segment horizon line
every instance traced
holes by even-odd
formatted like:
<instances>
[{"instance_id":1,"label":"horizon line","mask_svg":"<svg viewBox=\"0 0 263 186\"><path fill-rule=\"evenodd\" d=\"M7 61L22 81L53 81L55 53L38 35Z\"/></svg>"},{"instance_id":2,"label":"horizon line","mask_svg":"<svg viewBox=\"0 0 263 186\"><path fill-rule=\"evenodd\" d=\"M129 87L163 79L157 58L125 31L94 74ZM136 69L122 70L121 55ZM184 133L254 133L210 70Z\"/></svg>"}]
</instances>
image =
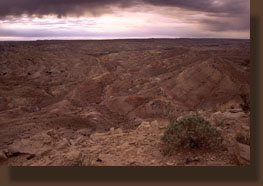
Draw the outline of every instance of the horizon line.
<instances>
[{"instance_id":1,"label":"horizon line","mask_svg":"<svg viewBox=\"0 0 263 186\"><path fill-rule=\"evenodd\" d=\"M172 37L174 38L164 37L165 38L160 37L156 38L151 37L147 38L149 37L145 38L105 38L101 39L97 38L81 39L61 39L30 39L6 40L1 40L0 38L0 42L22 42L29 41L27 42L45 41L99 41L116 40L159 40L163 39L170 40L189 39L204 39L225 40L250 40L250 38L216 38L194 37Z\"/></svg>"}]
</instances>

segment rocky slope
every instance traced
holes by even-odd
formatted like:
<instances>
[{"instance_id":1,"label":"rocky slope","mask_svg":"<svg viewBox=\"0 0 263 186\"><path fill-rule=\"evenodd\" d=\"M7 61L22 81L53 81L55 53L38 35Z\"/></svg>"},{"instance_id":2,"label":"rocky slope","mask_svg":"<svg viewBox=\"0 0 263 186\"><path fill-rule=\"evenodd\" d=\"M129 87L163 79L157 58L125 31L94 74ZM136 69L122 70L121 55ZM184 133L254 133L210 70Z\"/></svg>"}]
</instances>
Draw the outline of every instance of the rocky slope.
<instances>
[{"instance_id":1,"label":"rocky slope","mask_svg":"<svg viewBox=\"0 0 263 186\"><path fill-rule=\"evenodd\" d=\"M69 165L74 164L97 165L176 165L185 162L179 157L164 157L160 152L160 137L169 120L174 117L178 117L191 112L201 112L220 130L225 134L232 144L236 144L235 139L239 132L249 137L249 112L245 113L241 108L250 97L249 66L249 40L180 39L173 40L165 39L159 40L152 39L148 40L77 41L0 42L0 134L1 164L18 165ZM189 164L209 165L214 163L220 165L236 165L237 161L233 161L233 150L223 152L223 160L209 163L205 155L198 155L196 160ZM143 130L138 130L138 126L144 125L148 120L151 127L147 127ZM66 162L67 156L74 156L73 161ZM247 147L241 146L242 150L248 154ZM215 153L215 159L221 153ZM25 162L23 158L30 159ZM117 146L121 149L116 151Z\"/></svg>"},{"instance_id":2,"label":"rocky slope","mask_svg":"<svg viewBox=\"0 0 263 186\"><path fill-rule=\"evenodd\" d=\"M89 131L85 129L75 131L76 139L68 139L64 137L64 133L68 130L62 128L58 129L53 129L39 133L27 138L16 140L2 154L3 164L8 165L37 166L57 166L61 165L66 166L198 166L221 166L244 165L249 165L250 161L250 154L249 145L243 144L236 141L236 136L241 130L247 137L249 134L249 124L248 126L249 115L244 113L240 110L229 110L223 113L219 112L212 114L208 112L200 111L199 114L205 117L210 117L211 124L224 134L224 148L216 151L203 151L199 150L187 151L179 151L172 155L164 155L163 150L163 145L160 139L169 121L165 120L155 120L151 122L145 121L140 124L137 128L126 130L110 128L110 131L101 133L96 132L88 136ZM218 123L220 120L220 126Z\"/></svg>"}]
</instances>

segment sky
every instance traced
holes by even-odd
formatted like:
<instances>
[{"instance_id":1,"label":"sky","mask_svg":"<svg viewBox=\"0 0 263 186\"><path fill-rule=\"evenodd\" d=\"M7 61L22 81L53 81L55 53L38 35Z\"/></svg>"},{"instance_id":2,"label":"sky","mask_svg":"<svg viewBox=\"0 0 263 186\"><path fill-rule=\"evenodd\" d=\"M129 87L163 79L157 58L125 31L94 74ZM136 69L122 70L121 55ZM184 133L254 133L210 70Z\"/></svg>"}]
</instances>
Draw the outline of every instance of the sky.
<instances>
[{"instance_id":1,"label":"sky","mask_svg":"<svg viewBox=\"0 0 263 186\"><path fill-rule=\"evenodd\" d=\"M250 39L250 0L0 0L0 40L34 40L57 39L112 39L135 38L233 38Z\"/></svg>"}]
</instances>

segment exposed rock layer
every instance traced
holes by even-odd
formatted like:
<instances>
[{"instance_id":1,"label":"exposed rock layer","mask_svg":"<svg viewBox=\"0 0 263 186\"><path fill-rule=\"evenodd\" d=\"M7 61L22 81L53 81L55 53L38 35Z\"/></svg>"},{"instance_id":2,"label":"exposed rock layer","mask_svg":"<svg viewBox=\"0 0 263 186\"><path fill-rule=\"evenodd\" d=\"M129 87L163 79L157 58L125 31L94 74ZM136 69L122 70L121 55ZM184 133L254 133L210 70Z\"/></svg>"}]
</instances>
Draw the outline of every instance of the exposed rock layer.
<instances>
[{"instance_id":1,"label":"exposed rock layer","mask_svg":"<svg viewBox=\"0 0 263 186\"><path fill-rule=\"evenodd\" d=\"M27 146L34 135L50 130L62 131L62 137L66 140L76 140L80 132L84 133L87 137L96 132L108 131L112 128L135 129L143 120L168 119L194 111L203 110L207 112L223 111L211 117L220 120L223 116L222 126L227 125L225 119L227 117L230 125L243 131L250 129L248 124L243 128L235 122L243 119L238 114L231 119L224 112L230 108L239 109L244 100L239 95L245 95L250 98L249 68L249 52L250 40L183 39L171 40L153 40L124 40L102 41L47 41L25 42L0 42L0 149L8 149L12 143L14 149L21 148L25 151L21 153L37 154L29 150ZM33 150L36 144L32 144ZM16 144L17 140L22 143Z\"/></svg>"}]
</instances>

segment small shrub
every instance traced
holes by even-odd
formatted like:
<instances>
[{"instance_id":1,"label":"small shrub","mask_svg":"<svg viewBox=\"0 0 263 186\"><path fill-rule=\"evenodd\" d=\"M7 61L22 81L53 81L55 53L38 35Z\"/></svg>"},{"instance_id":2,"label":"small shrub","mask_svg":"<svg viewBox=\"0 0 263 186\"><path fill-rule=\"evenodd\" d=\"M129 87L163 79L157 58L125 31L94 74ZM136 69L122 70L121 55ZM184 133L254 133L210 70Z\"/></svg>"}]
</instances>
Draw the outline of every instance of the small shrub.
<instances>
[{"instance_id":1,"label":"small shrub","mask_svg":"<svg viewBox=\"0 0 263 186\"><path fill-rule=\"evenodd\" d=\"M188 115L183 117L180 119L173 119L167 127L161 139L165 146L164 153L166 154L171 152L177 148L190 149L198 148L203 149L216 149L222 145L223 138L221 134L217 130L211 126L209 122L202 118L203 117L197 116Z\"/></svg>"},{"instance_id":2,"label":"small shrub","mask_svg":"<svg viewBox=\"0 0 263 186\"><path fill-rule=\"evenodd\" d=\"M247 135L244 134L240 132L236 134L238 135L235 136L236 141L238 141L238 142L243 144L250 145L250 137L251 136Z\"/></svg>"},{"instance_id":3,"label":"small shrub","mask_svg":"<svg viewBox=\"0 0 263 186\"><path fill-rule=\"evenodd\" d=\"M240 104L241 107L244 112L246 113L250 111L250 102L248 94L240 94L240 96L243 102L243 104Z\"/></svg>"}]
</instances>

